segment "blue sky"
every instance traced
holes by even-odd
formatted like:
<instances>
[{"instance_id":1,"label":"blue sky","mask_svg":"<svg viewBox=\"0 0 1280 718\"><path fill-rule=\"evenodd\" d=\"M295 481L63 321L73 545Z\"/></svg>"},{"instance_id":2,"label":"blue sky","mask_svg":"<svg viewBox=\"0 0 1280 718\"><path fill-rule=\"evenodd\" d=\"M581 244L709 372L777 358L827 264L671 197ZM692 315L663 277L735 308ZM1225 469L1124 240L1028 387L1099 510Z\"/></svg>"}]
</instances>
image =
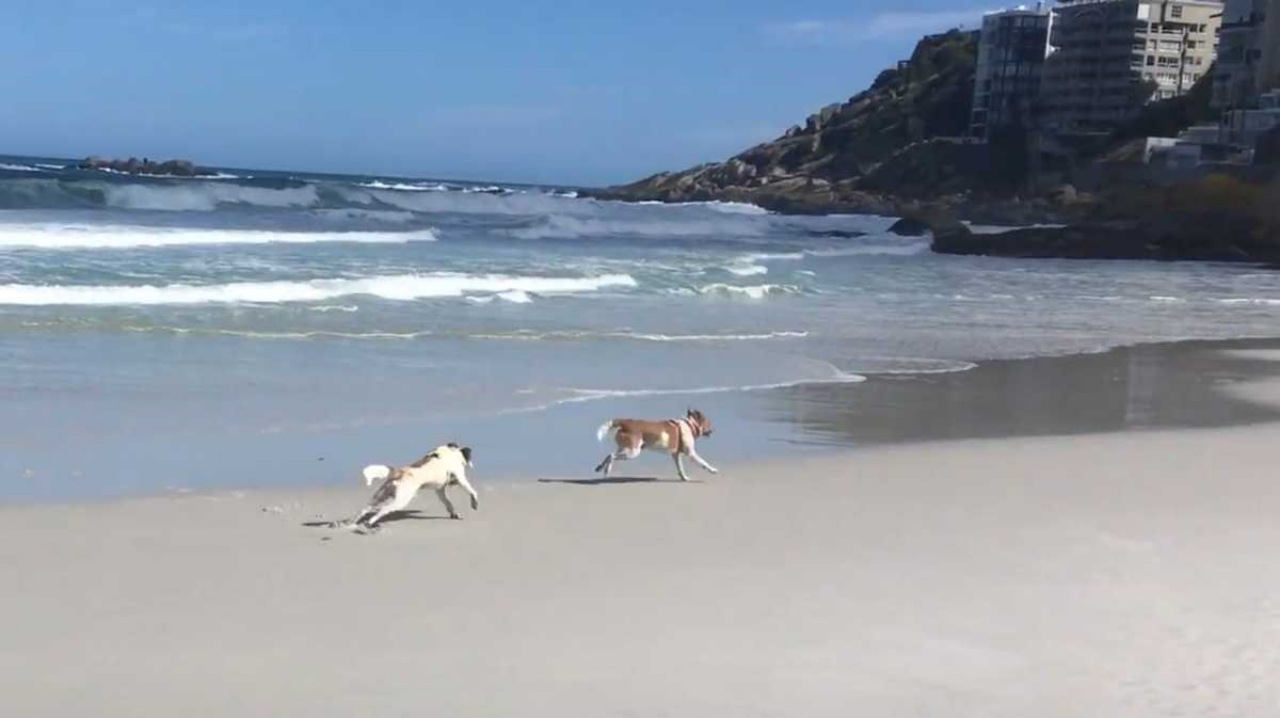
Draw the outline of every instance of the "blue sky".
<instances>
[{"instance_id":1,"label":"blue sky","mask_svg":"<svg viewBox=\"0 0 1280 718\"><path fill-rule=\"evenodd\" d=\"M962 0L892 0L799 2L663 0L617 4L595 0L488 0L484 2L283 0L117 0L19 0L6 6L0 39L0 153L79 157L85 155L187 157L206 164L515 181L606 184L717 159L777 135L825 104L842 100L866 86L880 70L907 55L920 35L963 23L972 28L985 7Z\"/></svg>"}]
</instances>

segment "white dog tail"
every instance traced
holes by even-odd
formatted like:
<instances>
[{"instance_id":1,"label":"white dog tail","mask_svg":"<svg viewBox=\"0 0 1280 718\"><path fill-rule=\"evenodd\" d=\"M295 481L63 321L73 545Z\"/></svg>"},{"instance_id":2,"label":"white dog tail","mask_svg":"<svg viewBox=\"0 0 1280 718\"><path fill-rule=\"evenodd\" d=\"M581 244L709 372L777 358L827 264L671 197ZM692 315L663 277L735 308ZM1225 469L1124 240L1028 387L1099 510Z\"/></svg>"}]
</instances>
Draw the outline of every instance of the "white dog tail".
<instances>
[{"instance_id":1,"label":"white dog tail","mask_svg":"<svg viewBox=\"0 0 1280 718\"><path fill-rule=\"evenodd\" d=\"M611 420L604 423L598 428L596 433L598 441L604 441L605 437L616 427L616 420Z\"/></svg>"},{"instance_id":2,"label":"white dog tail","mask_svg":"<svg viewBox=\"0 0 1280 718\"><path fill-rule=\"evenodd\" d=\"M362 474L367 487L376 481L384 480L390 477L393 471L391 467L386 465L369 465L363 469Z\"/></svg>"}]
</instances>

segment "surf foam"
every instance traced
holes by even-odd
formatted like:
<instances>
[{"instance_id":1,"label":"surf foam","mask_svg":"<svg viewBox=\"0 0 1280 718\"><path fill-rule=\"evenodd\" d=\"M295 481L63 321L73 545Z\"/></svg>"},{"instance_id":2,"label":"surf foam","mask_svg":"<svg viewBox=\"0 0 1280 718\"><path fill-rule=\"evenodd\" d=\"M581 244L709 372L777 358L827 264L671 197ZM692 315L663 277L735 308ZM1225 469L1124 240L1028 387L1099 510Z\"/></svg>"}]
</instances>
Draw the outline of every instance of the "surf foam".
<instances>
[{"instance_id":1,"label":"surf foam","mask_svg":"<svg viewBox=\"0 0 1280 718\"><path fill-rule=\"evenodd\" d=\"M438 237L430 230L403 232L287 232L260 230L229 230L151 227L123 225L61 224L0 224L0 247L46 249L120 249L169 246L292 243L298 244L332 242L367 243L398 243L435 241Z\"/></svg>"},{"instance_id":2,"label":"surf foam","mask_svg":"<svg viewBox=\"0 0 1280 718\"><path fill-rule=\"evenodd\" d=\"M212 285L179 284L118 286L108 285L42 285L12 284L0 285L0 305L35 306L66 305L95 306L225 304L244 303L269 304L323 302L337 298L364 295L394 301L409 301L431 298L461 297L470 294L490 294L512 302L528 301L528 295L566 295L599 291L605 288L636 287L636 281L628 275L619 274L594 277L532 277L501 275L471 275L455 273L382 276L353 279L317 279L305 281L244 282Z\"/></svg>"}]
</instances>

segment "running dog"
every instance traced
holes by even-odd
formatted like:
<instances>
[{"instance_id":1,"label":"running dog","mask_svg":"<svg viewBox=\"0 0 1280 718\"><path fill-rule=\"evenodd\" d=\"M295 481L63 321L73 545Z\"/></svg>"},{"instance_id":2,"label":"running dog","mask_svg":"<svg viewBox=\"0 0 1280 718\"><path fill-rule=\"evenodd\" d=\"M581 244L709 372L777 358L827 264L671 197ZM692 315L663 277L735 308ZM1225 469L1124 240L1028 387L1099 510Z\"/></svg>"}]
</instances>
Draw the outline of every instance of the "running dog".
<instances>
[{"instance_id":1,"label":"running dog","mask_svg":"<svg viewBox=\"0 0 1280 718\"><path fill-rule=\"evenodd\" d=\"M634 459L644 450L665 451L673 457L681 481L689 481L682 460L686 455L705 470L714 475L719 471L700 457L696 450L695 443L698 438L711 435L713 430L710 420L700 411L690 408L684 418L658 421L633 419L615 419L601 425L597 432L598 440L603 441L610 431L616 431L614 438L618 450L607 456L594 470L608 477L615 461Z\"/></svg>"},{"instance_id":2,"label":"running dog","mask_svg":"<svg viewBox=\"0 0 1280 718\"><path fill-rule=\"evenodd\" d=\"M341 524L371 531L377 530L379 522L388 515L406 508L422 488L432 488L452 519L461 519L446 493L449 486L460 485L469 493L472 510L479 510L479 496L466 477L466 469L472 465L472 449L453 443L438 447L413 463L402 467L375 464L366 467L362 473L367 487L377 481L384 481L374 494L368 506L354 518Z\"/></svg>"}]
</instances>

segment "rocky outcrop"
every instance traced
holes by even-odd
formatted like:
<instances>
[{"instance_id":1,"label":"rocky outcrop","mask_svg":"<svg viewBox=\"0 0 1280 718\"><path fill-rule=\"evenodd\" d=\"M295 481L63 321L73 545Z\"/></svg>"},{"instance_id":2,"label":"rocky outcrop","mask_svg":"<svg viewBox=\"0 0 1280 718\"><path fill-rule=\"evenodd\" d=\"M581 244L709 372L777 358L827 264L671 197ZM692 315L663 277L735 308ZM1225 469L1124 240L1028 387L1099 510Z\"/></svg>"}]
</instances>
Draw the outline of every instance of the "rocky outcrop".
<instances>
[{"instance_id":1,"label":"rocky outcrop","mask_svg":"<svg viewBox=\"0 0 1280 718\"><path fill-rule=\"evenodd\" d=\"M996 234L978 234L951 220L934 220L932 248L937 253L1032 258L1181 260L1280 264L1280 183L1251 183L1226 175L1212 175L1202 179L1163 187L1117 188L1092 205L1090 218L1064 227L1029 227Z\"/></svg>"},{"instance_id":2,"label":"rocky outcrop","mask_svg":"<svg viewBox=\"0 0 1280 718\"><path fill-rule=\"evenodd\" d=\"M949 225L936 229L931 247L932 251L944 254L996 256L1018 258L1113 259L1181 261L1256 262L1280 261L1280 247L1264 253L1259 247L1240 243L1213 233L1169 226L1155 227L1139 222L1114 222L1097 224L1083 224L1064 227L1039 227L1018 229L996 234L976 234L961 225Z\"/></svg>"},{"instance_id":3,"label":"rocky outcrop","mask_svg":"<svg viewBox=\"0 0 1280 718\"><path fill-rule=\"evenodd\" d=\"M189 160L178 159L156 162L145 158L141 160L134 157L126 159L106 159L95 157L89 157L79 163L76 168L88 170L112 171L128 174L157 175L183 177L208 176L214 173L199 168Z\"/></svg>"},{"instance_id":4,"label":"rocky outcrop","mask_svg":"<svg viewBox=\"0 0 1280 718\"><path fill-rule=\"evenodd\" d=\"M706 164L680 172L661 173L632 184L593 192L599 198L666 201L745 200L783 211L824 206L830 211L884 209L894 207L881 188L863 188L857 183L905 148L936 138L965 135L970 112L976 57L976 34L954 31L921 40L909 61L882 73L870 88L842 103L828 106L787 131L782 137L752 148L724 162Z\"/></svg>"}]
</instances>

